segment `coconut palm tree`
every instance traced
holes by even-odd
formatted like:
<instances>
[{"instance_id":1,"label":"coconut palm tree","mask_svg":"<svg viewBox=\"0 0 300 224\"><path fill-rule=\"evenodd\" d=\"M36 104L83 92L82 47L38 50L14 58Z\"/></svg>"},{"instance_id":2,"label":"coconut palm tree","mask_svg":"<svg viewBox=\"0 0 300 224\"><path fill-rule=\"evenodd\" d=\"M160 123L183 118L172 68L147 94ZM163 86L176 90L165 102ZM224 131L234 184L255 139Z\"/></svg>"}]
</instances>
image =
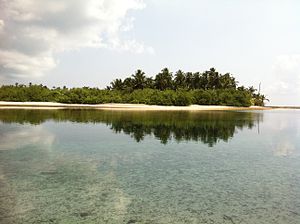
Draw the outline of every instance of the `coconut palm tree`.
<instances>
[{"instance_id":1,"label":"coconut palm tree","mask_svg":"<svg viewBox=\"0 0 300 224\"><path fill-rule=\"evenodd\" d=\"M234 77L233 77L228 73L227 73L223 75L220 75L220 87L223 89L235 88L234 89L237 87L237 82Z\"/></svg>"},{"instance_id":2,"label":"coconut palm tree","mask_svg":"<svg viewBox=\"0 0 300 224\"><path fill-rule=\"evenodd\" d=\"M121 79L116 79L110 83L111 85L111 89L116 90L123 90L124 88L124 84Z\"/></svg>"},{"instance_id":3,"label":"coconut palm tree","mask_svg":"<svg viewBox=\"0 0 300 224\"><path fill-rule=\"evenodd\" d=\"M134 75L132 75L133 81L132 79L133 83L133 88L136 89L142 89L146 88L147 82L147 77L146 77L144 72L140 69L136 71Z\"/></svg>"},{"instance_id":4,"label":"coconut palm tree","mask_svg":"<svg viewBox=\"0 0 300 224\"><path fill-rule=\"evenodd\" d=\"M183 88L187 87L185 85L185 76L184 72L183 72L180 70L179 70L175 73L174 84L174 88L177 89Z\"/></svg>"},{"instance_id":5,"label":"coconut palm tree","mask_svg":"<svg viewBox=\"0 0 300 224\"><path fill-rule=\"evenodd\" d=\"M191 72L187 72L185 76L185 80L186 84L185 83L186 88L191 89L193 88L193 73Z\"/></svg>"},{"instance_id":6,"label":"coconut palm tree","mask_svg":"<svg viewBox=\"0 0 300 224\"><path fill-rule=\"evenodd\" d=\"M160 73L156 75L155 80L155 88L161 90L172 89L173 87L172 73L169 72L168 68L164 68Z\"/></svg>"}]
</instances>

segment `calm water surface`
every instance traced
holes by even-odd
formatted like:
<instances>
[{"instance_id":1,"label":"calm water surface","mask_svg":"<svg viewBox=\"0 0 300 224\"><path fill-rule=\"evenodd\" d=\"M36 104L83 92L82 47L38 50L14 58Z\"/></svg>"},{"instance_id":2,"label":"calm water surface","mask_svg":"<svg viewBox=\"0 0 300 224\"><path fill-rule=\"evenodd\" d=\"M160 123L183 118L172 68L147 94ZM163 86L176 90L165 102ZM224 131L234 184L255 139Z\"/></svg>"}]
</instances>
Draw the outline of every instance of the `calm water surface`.
<instances>
[{"instance_id":1,"label":"calm water surface","mask_svg":"<svg viewBox=\"0 0 300 224\"><path fill-rule=\"evenodd\" d=\"M283 110L243 112L146 112L67 110L0 110L0 223L123 223L127 224L140 223L227 223L231 224L244 223L262 224L267 223L300 224L300 110Z\"/></svg>"}]
</instances>

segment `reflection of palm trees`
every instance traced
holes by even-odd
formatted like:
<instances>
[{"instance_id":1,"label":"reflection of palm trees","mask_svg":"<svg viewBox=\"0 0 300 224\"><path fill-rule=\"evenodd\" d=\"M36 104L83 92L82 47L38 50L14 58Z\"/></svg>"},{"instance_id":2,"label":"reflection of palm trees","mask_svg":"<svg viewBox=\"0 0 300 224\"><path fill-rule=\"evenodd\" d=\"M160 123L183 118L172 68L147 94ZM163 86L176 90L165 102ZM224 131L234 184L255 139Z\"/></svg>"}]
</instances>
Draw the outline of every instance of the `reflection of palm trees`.
<instances>
[{"instance_id":1,"label":"reflection of palm trees","mask_svg":"<svg viewBox=\"0 0 300 224\"><path fill-rule=\"evenodd\" d=\"M234 136L237 129L248 128L252 128L254 124L260 121L263 115L262 113L236 112L203 112L199 113L181 112L141 112L119 111L74 110L57 110L53 111L25 110L11 110L7 111L3 110L0 114L0 120L4 122L14 122L39 124L49 119L57 121L70 121L84 123L90 122L95 123L104 123L111 127L114 132L118 133L122 132L132 137L138 142L142 141L146 135L153 135L165 145L171 139L178 141L200 141L210 146L215 145L219 140L227 141Z\"/></svg>"},{"instance_id":2,"label":"reflection of palm trees","mask_svg":"<svg viewBox=\"0 0 300 224\"><path fill-rule=\"evenodd\" d=\"M117 132L121 130L126 134L128 134L135 138L136 141L141 141L145 135L150 135L151 133L165 145L169 140L173 138L177 141L200 141L207 145L212 146L220 140L227 141L233 136L237 128L242 129L243 127L252 128L257 121L261 119L262 114L229 112L209 112L192 114L187 112L159 113L155 112L139 113L129 113L121 113L121 117L117 118L112 116L112 120L107 121L107 124L111 125L111 128Z\"/></svg>"}]
</instances>

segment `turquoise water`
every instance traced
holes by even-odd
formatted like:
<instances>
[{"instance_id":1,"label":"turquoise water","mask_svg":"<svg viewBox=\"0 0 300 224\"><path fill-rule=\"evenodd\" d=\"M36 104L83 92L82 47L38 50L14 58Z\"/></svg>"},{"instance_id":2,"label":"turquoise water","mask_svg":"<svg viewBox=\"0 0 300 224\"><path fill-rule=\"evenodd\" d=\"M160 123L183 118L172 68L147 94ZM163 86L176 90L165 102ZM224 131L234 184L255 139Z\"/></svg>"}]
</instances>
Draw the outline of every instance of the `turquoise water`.
<instances>
[{"instance_id":1,"label":"turquoise water","mask_svg":"<svg viewBox=\"0 0 300 224\"><path fill-rule=\"evenodd\" d=\"M140 223L235 223L273 223L300 223L300 110L284 110L241 112L148 112L69 110L0 110L0 223L123 223L127 224Z\"/></svg>"}]
</instances>

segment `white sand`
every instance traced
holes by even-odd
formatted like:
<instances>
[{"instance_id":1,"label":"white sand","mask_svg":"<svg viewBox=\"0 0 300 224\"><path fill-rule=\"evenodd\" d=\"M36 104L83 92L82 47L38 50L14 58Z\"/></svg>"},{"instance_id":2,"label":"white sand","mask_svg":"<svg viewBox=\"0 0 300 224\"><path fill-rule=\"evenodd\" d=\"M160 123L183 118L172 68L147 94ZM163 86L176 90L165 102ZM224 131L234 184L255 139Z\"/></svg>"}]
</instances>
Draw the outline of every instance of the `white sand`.
<instances>
[{"instance_id":1,"label":"white sand","mask_svg":"<svg viewBox=\"0 0 300 224\"><path fill-rule=\"evenodd\" d=\"M243 107L221 106L195 105L187 106L160 106L156 105L134 104L98 104L94 105L88 104L67 104L47 102L8 102L0 101L0 109L63 109L70 108L87 109L92 108L90 109L121 110L133 110L146 111L151 110L168 111L172 110L173 111L192 111L215 110L265 110L271 108L253 106L249 107Z\"/></svg>"}]
</instances>

